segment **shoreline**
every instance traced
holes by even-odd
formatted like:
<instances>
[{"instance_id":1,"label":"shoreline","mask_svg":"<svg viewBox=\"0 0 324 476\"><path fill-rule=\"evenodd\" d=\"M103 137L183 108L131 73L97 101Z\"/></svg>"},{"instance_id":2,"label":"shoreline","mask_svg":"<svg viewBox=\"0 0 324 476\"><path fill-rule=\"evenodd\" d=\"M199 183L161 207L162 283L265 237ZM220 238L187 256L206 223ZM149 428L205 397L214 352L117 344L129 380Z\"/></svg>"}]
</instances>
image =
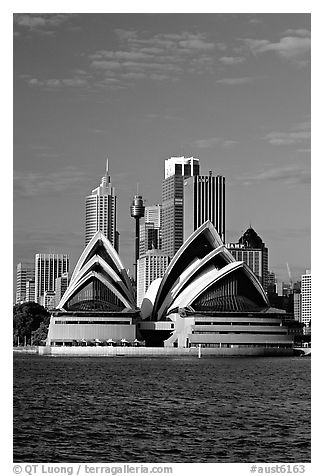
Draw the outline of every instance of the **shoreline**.
<instances>
[{"instance_id":1,"label":"shoreline","mask_svg":"<svg viewBox=\"0 0 324 476\"><path fill-rule=\"evenodd\" d=\"M306 355L305 350L310 351L310 349L287 349L262 347L256 348L204 348L194 347L186 348L164 347L132 347L88 346L83 347L79 346L33 346L31 347L13 348L13 352L17 354L19 353L34 354L46 357L142 357L148 358L165 357L193 357L197 358L212 357L252 357L289 356Z\"/></svg>"}]
</instances>

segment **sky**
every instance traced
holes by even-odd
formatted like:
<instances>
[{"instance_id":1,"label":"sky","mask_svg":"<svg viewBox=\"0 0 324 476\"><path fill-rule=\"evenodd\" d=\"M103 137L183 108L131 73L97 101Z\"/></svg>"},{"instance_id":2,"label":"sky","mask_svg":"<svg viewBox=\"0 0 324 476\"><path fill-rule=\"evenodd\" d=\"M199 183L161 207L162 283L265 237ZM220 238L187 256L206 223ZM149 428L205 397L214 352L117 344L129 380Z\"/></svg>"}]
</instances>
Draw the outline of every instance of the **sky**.
<instances>
[{"instance_id":1,"label":"sky","mask_svg":"<svg viewBox=\"0 0 324 476\"><path fill-rule=\"evenodd\" d=\"M203 174L210 170L226 177L226 242L236 241L250 225L255 229L269 249L269 268L282 280L288 282L287 262L296 281L310 266L310 178L310 91L310 13L234 14L142 14L138 13L66 14L15 13L14 17L13 58L13 252L14 269L19 261L33 261L35 253L60 252L69 254L72 270L84 247L85 197L100 184L108 155L111 180L116 189L118 230L120 234L120 257L126 268L133 268L135 223L130 216L129 208L138 183L146 205L160 203L165 158L180 155L199 157Z\"/></svg>"}]
</instances>

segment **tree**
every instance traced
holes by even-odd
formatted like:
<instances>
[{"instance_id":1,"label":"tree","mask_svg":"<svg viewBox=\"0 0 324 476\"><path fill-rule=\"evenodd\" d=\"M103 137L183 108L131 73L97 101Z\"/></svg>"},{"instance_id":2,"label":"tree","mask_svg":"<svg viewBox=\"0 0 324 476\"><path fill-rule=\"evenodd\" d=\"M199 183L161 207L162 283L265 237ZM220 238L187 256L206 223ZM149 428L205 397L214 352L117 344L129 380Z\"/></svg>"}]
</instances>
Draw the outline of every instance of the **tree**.
<instances>
[{"instance_id":1,"label":"tree","mask_svg":"<svg viewBox=\"0 0 324 476\"><path fill-rule=\"evenodd\" d=\"M48 329L49 323L42 322L37 330L32 332L32 338L31 336L32 344L36 346L43 345L45 344L46 337L47 339Z\"/></svg>"},{"instance_id":2,"label":"tree","mask_svg":"<svg viewBox=\"0 0 324 476\"><path fill-rule=\"evenodd\" d=\"M18 337L21 343L25 338L30 341L32 332L36 331L40 326L43 322L47 326L49 325L50 315L48 311L42 306L34 302L27 302L22 304L14 306L13 313L13 340L15 345L18 341Z\"/></svg>"}]
</instances>

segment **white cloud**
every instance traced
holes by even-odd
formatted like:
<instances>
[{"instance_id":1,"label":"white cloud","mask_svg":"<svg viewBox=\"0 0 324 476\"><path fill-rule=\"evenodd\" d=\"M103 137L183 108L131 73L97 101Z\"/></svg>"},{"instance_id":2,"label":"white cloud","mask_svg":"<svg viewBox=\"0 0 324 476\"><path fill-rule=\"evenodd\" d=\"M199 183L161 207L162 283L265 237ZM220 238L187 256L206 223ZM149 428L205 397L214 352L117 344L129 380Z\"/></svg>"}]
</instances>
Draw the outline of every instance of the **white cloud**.
<instances>
[{"instance_id":1,"label":"white cloud","mask_svg":"<svg viewBox=\"0 0 324 476\"><path fill-rule=\"evenodd\" d=\"M272 132L268 134L267 133L266 139L270 144L277 145L290 145L302 142L308 139L310 139L310 132L306 131L300 131L298 132Z\"/></svg>"},{"instance_id":2,"label":"white cloud","mask_svg":"<svg viewBox=\"0 0 324 476\"><path fill-rule=\"evenodd\" d=\"M246 58L242 57L231 57L225 56L227 57L223 57L219 58L219 61L225 65L233 65L240 64L246 61Z\"/></svg>"},{"instance_id":3,"label":"white cloud","mask_svg":"<svg viewBox=\"0 0 324 476\"><path fill-rule=\"evenodd\" d=\"M52 79L41 80L36 78L32 78L27 80L27 85L34 87L44 87L50 89L59 89L65 87L65 86L75 88L85 87L88 83L86 79L82 78L74 77L75 78L56 79L52 78Z\"/></svg>"},{"instance_id":4,"label":"white cloud","mask_svg":"<svg viewBox=\"0 0 324 476\"><path fill-rule=\"evenodd\" d=\"M220 84L233 85L248 84L256 80L258 78L254 77L240 77L234 78L223 78L216 81L216 82Z\"/></svg>"},{"instance_id":5,"label":"white cloud","mask_svg":"<svg viewBox=\"0 0 324 476\"><path fill-rule=\"evenodd\" d=\"M296 124L292 131L273 131L269 133L265 136L265 140L267 140L270 144L275 145L291 145L303 143L309 141L311 137L310 124L309 122L301 122L303 123Z\"/></svg>"},{"instance_id":6,"label":"white cloud","mask_svg":"<svg viewBox=\"0 0 324 476\"><path fill-rule=\"evenodd\" d=\"M67 22L74 14L63 14L59 13L51 14L37 14L32 13L28 14L14 14L13 20L16 27L29 31L32 31L37 33L44 34L52 35L58 27Z\"/></svg>"},{"instance_id":7,"label":"white cloud","mask_svg":"<svg viewBox=\"0 0 324 476\"><path fill-rule=\"evenodd\" d=\"M305 29L289 29L282 33L286 36L296 36L309 37L311 36L311 32L309 30Z\"/></svg>"},{"instance_id":8,"label":"white cloud","mask_svg":"<svg viewBox=\"0 0 324 476\"><path fill-rule=\"evenodd\" d=\"M57 172L52 172L45 174L38 172L32 172L21 174L14 174L14 198L25 198L47 194L48 195L61 193L62 191L69 190L74 190L78 188L80 184L85 182L87 178L86 173L75 167L68 167Z\"/></svg>"},{"instance_id":9,"label":"white cloud","mask_svg":"<svg viewBox=\"0 0 324 476\"><path fill-rule=\"evenodd\" d=\"M204 139L200 139L193 141L192 145L197 148L207 149L212 148L218 145L219 145L224 148L229 148L237 144L238 142L233 140L221 138L222 137L212 137L210 138Z\"/></svg>"},{"instance_id":10,"label":"white cloud","mask_svg":"<svg viewBox=\"0 0 324 476\"><path fill-rule=\"evenodd\" d=\"M265 182L271 182L287 184L293 185L298 184L310 184L311 178L310 168L308 168L303 164L298 164L285 167L275 167L249 176L241 177L241 179L245 185L248 185Z\"/></svg>"},{"instance_id":11,"label":"white cloud","mask_svg":"<svg viewBox=\"0 0 324 476\"><path fill-rule=\"evenodd\" d=\"M257 17L253 17L255 18L251 18L249 21L250 24L254 24L257 25L262 23L262 19Z\"/></svg>"},{"instance_id":12,"label":"white cloud","mask_svg":"<svg viewBox=\"0 0 324 476\"><path fill-rule=\"evenodd\" d=\"M290 33L295 33L295 36L283 36L277 43L266 40L252 39L246 39L245 43L252 53L256 55L268 52L273 52L283 59L293 62L300 65L304 65L310 51L311 45L311 40L309 36L297 36L295 31L290 31ZM299 30L305 33L307 30Z\"/></svg>"},{"instance_id":13,"label":"white cloud","mask_svg":"<svg viewBox=\"0 0 324 476\"><path fill-rule=\"evenodd\" d=\"M123 30L116 30L115 32L120 42L116 51L102 49L89 54L90 66L96 73L101 72L106 75L114 71L114 76L124 81L128 80L147 79L158 81L169 79L176 80L180 78L182 74L194 74L209 71L215 64L214 50L218 49L218 45L208 40L204 34L200 33L181 32L177 33L159 34L148 37L145 33Z\"/></svg>"}]
</instances>

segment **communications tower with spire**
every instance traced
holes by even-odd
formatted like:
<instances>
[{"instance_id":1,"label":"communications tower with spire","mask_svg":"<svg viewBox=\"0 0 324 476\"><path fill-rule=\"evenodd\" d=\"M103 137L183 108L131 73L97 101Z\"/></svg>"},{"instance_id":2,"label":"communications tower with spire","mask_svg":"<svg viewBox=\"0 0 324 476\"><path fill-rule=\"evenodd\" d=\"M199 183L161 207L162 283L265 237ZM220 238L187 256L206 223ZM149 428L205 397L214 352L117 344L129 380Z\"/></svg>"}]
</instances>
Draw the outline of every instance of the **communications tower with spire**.
<instances>
[{"instance_id":1,"label":"communications tower with spire","mask_svg":"<svg viewBox=\"0 0 324 476\"><path fill-rule=\"evenodd\" d=\"M102 178L99 186L93 190L91 194L86 197L85 224L85 244L86 246L97 231L101 231L109 240L117 251L119 251L118 234L116 226L117 217L115 188L111 185L111 178L109 174L109 161L107 157L105 174Z\"/></svg>"},{"instance_id":2,"label":"communications tower with spire","mask_svg":"<svg viewBox=\"0 0 324 476\"><path fill-rule=\"evenodd\" d=\"M142 196L139 193L137 184L137 192L133 199L132 204L130 208L131 217L135 219L135 253L134 274L134 278L137 282L137 261L139 258L139 251L140 229L140 219L144 216L145 212L145 208Z\"/></svg>"}]
</instances>

